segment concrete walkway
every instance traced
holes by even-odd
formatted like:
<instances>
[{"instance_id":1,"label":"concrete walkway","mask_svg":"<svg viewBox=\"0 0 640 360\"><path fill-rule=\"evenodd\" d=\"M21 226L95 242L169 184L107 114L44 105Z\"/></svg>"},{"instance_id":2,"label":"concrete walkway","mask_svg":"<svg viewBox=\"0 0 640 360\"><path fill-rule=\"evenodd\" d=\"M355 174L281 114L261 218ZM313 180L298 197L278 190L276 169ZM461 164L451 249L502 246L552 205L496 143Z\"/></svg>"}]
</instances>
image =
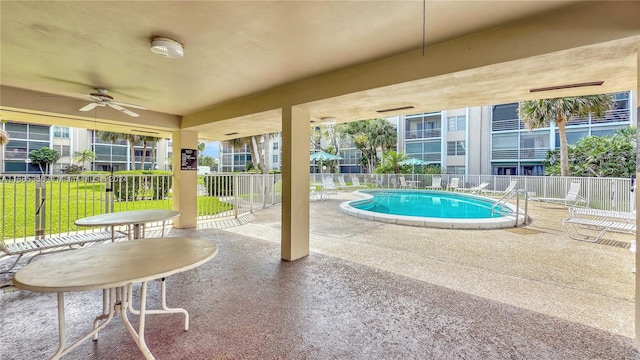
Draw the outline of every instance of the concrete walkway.
<instances>
[{"instance_id":1,"label":"concrete walkway","mask_svg":"<svg viewBox=\"0 0 640 360\"><path fill-rule=\"evenodd\" d=\"M188 332L181 331L181 316L149 316L146 329L147 345L158 359L640 359L633 340L634 266L633 256L626 247L631 236L608 237L609 245L583 243L569 239L559 225L567 211L532 208L533 224L516 230L464 231L418 228L370 222L339 213L337 204L354 196L346 193L332 196L328 201L311 203L311 255L296 262L280 261L280 206L276 206L256 212L253 222L225 229L171 230L168 236L192 236L216 241L220 254L202 267L168 278L168 303L189 309L192 324ZM19 291L0 293L0 359L41 359L54 354L57 344L55 295ZM86 342L70 353L66 359L142 359L126 330L116 322L102 330L98 342ZM101 291L71 293L66 297L69 338L73 339L89 329L94 315L100 311ZM158 288L150 290L150 307L157 302Z\"/></svg>"}]
</instances>

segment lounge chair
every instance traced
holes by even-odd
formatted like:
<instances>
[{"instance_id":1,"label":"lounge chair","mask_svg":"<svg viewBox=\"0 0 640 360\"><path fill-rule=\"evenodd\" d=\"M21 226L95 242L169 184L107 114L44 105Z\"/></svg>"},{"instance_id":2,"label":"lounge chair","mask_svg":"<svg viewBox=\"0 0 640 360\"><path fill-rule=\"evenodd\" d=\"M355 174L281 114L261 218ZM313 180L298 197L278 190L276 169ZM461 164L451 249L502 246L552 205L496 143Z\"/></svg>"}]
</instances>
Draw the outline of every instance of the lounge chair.
<instances>
[{"instance_id":1,"label":"lounge chair","mask_svg":"<svg viewBox=\"0 0 640 360\"><path fill-rule=\"evenodd\" d=\"M353 176L351 177L352 185L355 188L366 188L366 186L361 185L357 176Z\"/></svg>"},{"instance_id":2,"label":"lounge chair","mask_svg":"<svg viewBox=\"0 0 640 360\"><path fill-rule=\"evenodd\" d=\"M353 188L353 186L347 185L343 177L344 176L339 176L338 179L338 189L348 189Z\"/></svg>"},{"instance_id":3,"label":"lounge chair","mask_svg":"<svg viewBox=\"0 0 640 360\"><path fill-rule=\"evenodd\" d=\"M407 189L411 188L415 188L415 185L412 183L408 183L403 175L399 177L400 183L400 188L404 188Z\"/></svg>"},{"instance_id":4,"label":"lounge chair","mask_svg":"<svg viewBox=\"0 0 640 360\"><path fill-rule=\"evenodd\" d=\"M588 207L588 201L578 195L580 190L581 185L580 181L575 180L571 182L569 190L564 198L540 198L533 196L529 198L535 205L542 204L552 204L569 207L569 206L580 207L578 206Z\"/></svg>"},{"instance_id":5,"label":"lounge chair","mask_svg":"<svg viewBox=\"0 0 640 360\"><path fill-rule=\"evenodd\" d=\"M471 194L476 194L485 192L485 191L489 184L489 182L483 182L477 186L473 187L470 188Z\"/></svg>"},{"instance_id":6,"label":"lounge chair","mask_svg":"<svg viewBox=\"0 0 640 360\"><path fill-rule=\"evenodd\" d=\"M501 196L510 193L515 190L518 180L511 180L510 184L508 185L506 189L502 191L492 190L486 190L482 191L485 193L488 193L492 195L499 195Z\"/></svg>"},{"instance_id":7,"label":"lounge chair","mask_svg":"<svg viewBox=\"0 0 640 360\"><path fill-rule=\"evenodd\" d=\"M323 180L322 187L322 191L323 191L328 194L332 192L332 193L336 193L338 189L338 188L331 177L324 177Z\"/></svg>"},{"instance_id":8,"label":"lounge chair","mask_svg":"<svg viewBox=\"0 0 640 360\"><path fill-rule=\"evenodd\" d=\"M596 242L608 231L632 234L635 235L636 227L635 223L636 217L636 213L619 211L573 207L569 209L570 217L563 220L562 224L566 232L572 239L592 242ZM568 226L571 225L571 230Z\"/></svg>"},{"instance_id":9,"label":"lounge chair","mask_svg":"<svg viewBox=\"0 0 640 360\"><path fill-rule=\"evenodd\" d=\"M442 180L440 176L434 176L432 179L432 184L429 186L425 186L426 189L441 189L442 187Z\"/></svg>"},{"instance_id":10,"label":"lounge chair","mask_svg":"<svg viewBox=\"0 0 640 360\"><path fill-rule=\"evenodd\" d=\"M458 191L459 189L459 178L452 178L450 182L447 187L447 190L450 191Z\"/></svg>"}]
</instances>

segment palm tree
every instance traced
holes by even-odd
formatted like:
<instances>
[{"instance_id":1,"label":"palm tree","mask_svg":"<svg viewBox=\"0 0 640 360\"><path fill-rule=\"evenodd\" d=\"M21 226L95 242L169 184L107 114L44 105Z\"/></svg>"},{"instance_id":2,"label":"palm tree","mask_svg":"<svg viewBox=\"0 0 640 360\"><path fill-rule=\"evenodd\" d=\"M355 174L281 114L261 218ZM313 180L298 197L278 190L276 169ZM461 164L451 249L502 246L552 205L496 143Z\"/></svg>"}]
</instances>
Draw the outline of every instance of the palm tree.
<instances>
[{"instance_id":1,"label":"palm tree","mask_svg":"<svg viewBox=\"0 0 640 360\"><path fill-rule=\"evenodd\" d=\"M152 144L151 157L151 170L155 169L154 165L155 155L155 148L156 144L159 139L155 137L151 136L138 136L138 140L143 142L143 149L141 159L141 169L144 169L144 164L146 160L146 154L147 146L150 142Z\"/></svg>"},{"instance_id":2,"label":"palm tree","mask_svg":"<svg viewBox=\"0 0 640 360\"><path fill-rule=\"evenodd\" d=\"M97 135L101 140L109 142L113 144L119 140L126 139L128 143L129 147L130 155L130 161L131 159L130 168L131 170L135 170L135 152L134 147L135 143L139 141L139 137L138 135L122 133L114 132L102 131L98 131Z\"/></svg>"},{"instance_id":3,"label":"palm tree","mask_svg":"<svg viewBox=\"0 0 640 360\"><path fill-rule=\"evenodd\" d=\"M395 127L390 122L385 119L381 118L377 118L372 121L370 133L370 139L375 148L380 147L381 153L385 154L388 149L392 148L396 145L397 141L397 131Z\"/></svg>"},{"instance_id":4,"label":"palm tree","mask_svg":"<svg viewBox=\"0 0 640 360\"><path fill-rule=\"evenodd\" d=\"M400 163L408 158L406 154L401 152L400 153L393 151L387 151L383 156L383 166L388 169L389 168L393 169L395 174L400 174L400 169L402 165Z\"/></svg>"},{"instance_id":5,"label":"palm tree","mask_svg":"<svg viewBox=\"0 0 640 360\"><path fill-rule=\"evenodd\" d=\"M573 117L586 117L591 113L595 117L603 117L606 111L612 108L614 101L613 97L609 94L595 95L534 100L523 101L519 103L518 112L519 117L529 131L536 128L547 127L551 122L555 122L559 130L560 146L561 176L569 176L568 155L568 150L566 134L566 124Z\"/></svg>"},{"instance_id":6,"label":"palm tree","mask_svg":"<svg viewBox=\"0 0 640 360\"><path fill-rule=\"evenodd\" d=\"M93 151L86 149L78 151L74 151L73 156L73 161L77 162L82 165L83 168L85 164L85 163L95 161L96 157L96 155Z\"/></svg>"}]
</instances>

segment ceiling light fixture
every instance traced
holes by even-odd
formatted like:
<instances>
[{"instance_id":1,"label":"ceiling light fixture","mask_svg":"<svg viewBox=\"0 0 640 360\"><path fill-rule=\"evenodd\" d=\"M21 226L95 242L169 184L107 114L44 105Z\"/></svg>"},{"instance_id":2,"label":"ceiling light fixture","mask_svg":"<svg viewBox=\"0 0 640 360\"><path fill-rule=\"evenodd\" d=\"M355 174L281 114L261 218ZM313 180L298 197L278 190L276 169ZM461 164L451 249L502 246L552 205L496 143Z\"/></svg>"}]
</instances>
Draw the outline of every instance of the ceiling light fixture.
<instances>
[{"instance_id":1,"label":"ceiling light fixture","mask_svg":"<svg viewBox=\"0 0 640 360\"><path fill-rule=\"evenodd\" d=\"M392 108L390 109L378 110L375 112L382 113L396 111L412 109L415 107L413 106L403 106L405 107Z\"/></svg>"},{"instance_id":2,"label":"ceiling light fixture","mask_svg":"<svg viewBox=\"0 0 640 360\"><path fill-rule=\"evenodd\" d=\"M605 82L603 81L597 81L593 82L590 82L580 83L561 85L541 88L529 89L530 93L537 92L556 90L567 89L572 88L583 87L596 86L600 86Z\"/></svg>"},{"instance_id":3,"label":"ceiling light fixture","mask_svg":"<svg viewBox=\"0 0 640 360\"><path fill-rule=\"evenodd\" d=\"M152 40L151 45L151 51L163 57L172 58L182 58L184 54L183 48L181 44L171 39L165 38L157 37Z\"/></svg>"},{"instance_id":4,"label":"ceiling light fixture","mask_svg":"<svg viewBox=\"0 0 640 360\"><path fill-rule=\"evenodd\" d=\"M321 118L321 120L322 124L329 125L333 125L337 123L337 119L334 117L323 117L325 118Z\"/></svg>"}]
</instances>

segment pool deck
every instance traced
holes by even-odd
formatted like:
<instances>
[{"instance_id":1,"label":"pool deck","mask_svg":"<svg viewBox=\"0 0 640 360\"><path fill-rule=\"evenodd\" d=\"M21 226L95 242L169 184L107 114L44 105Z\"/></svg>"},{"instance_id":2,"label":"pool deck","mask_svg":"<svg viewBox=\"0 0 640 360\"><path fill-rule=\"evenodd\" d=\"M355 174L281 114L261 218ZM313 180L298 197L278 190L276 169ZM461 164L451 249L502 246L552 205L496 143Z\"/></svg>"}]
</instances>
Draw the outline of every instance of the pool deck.
<instances>
[{"instance_id":1,"label":"pool deck","mask_svg":"<svg viewBox=\"0 0 640 360\"><path fill-rule=\"evenodd\" d=\"M422 228L374 222L345 215L337 209L342 201L357 198L350 193L340 193L325 201L310 203L311 255L295 262L280 261L280 205L256 212L253 222L225 229L171 230L168 236L191 236L215 240L220 249L217 258L197 269L169 278L168 304L186 307L192 315L190 331L180 331L181 316L150 316L147 323L146 341L157 359L596 359L640 359L633 338L635 289L634 258L628 249L630 235L609 235L599 244L571 241L559 224L568 210L531 207L532 224L521 228L496 230L454 230ZM19 291L0 293L0 359L35 359L53 355L57 340L55 295ZM103 330L97 342L85 342L64 359L139 359L137 348L123 328L114 323ZM71 293L67 298L69 338L88 328L94 313L99 312L100 292ZM159 290L153 289L150 296L157 296Z\"/></svg>"}]
</instances>

